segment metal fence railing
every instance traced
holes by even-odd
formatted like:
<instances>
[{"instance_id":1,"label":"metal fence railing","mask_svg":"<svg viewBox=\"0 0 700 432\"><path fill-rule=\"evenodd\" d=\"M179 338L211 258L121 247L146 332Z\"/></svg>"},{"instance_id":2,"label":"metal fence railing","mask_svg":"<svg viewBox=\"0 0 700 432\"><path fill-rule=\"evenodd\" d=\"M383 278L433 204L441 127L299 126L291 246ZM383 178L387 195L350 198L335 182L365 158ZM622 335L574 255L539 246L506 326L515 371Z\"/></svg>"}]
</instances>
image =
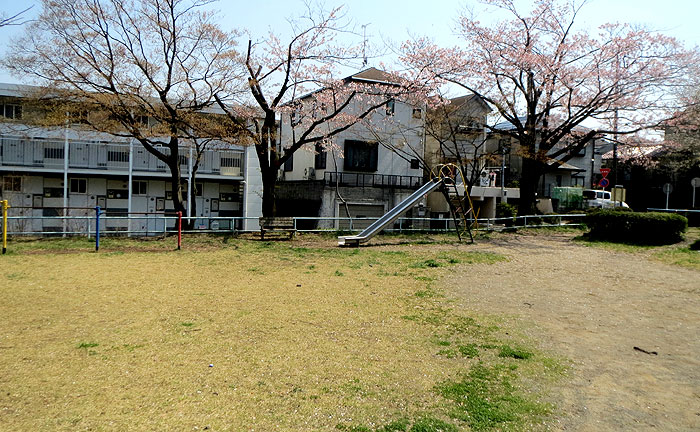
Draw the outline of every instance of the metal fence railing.
<instances>
[{"instance_id":1,"label":"metal fence railing","mask_svg":"<svg viewBox=\"0 0 700 432\"><path fill-rule=\"evenodd\" d=\"M101 213L97 222L95 214L76 216L7 216L7 236L42 236L46 237L65 236L84 236L89 238L97 234L96 225L101 236L162 236L178 233L178 217L170 214L134 214L115 216ZM475 229L481 231L492 231L512 227L575 227L581 225L584 214L567 214L563 215L544 215L503 218L478 218ZM259 217L182 217L183 225L189 220L194 220L193 229L181 231L185 233L234 234L259 231L258 224ZM363 217L350 218L344 217L294 217L294 229L299 232L315 233L345 231L360 231L378 219ZM454 231L455 227L453 218L400 218L384 231L396 233L427 232L437 233Z\"/></svg>"}]
</instances>

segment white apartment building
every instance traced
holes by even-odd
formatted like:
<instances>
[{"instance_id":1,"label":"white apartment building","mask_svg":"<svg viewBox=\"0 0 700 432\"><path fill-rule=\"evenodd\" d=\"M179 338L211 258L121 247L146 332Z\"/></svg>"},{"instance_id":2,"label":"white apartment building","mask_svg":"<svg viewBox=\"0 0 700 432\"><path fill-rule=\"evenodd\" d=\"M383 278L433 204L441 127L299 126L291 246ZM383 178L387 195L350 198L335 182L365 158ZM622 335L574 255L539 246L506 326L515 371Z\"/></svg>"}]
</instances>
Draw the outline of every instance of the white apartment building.
<instances>
[{"instance_id":1,"label":"white apartment building","mask_svg":"<svg viewBox=\"0 0 700 432\"><path fill-rule=\"evenodd\" d=\"M78 219L65 221L54 216L93 216L96 205L105 211L105 230L139 233L157 233L166 230L165 222L159 215L173 211L170 172L166 165L149 152L136 141L88 130L84 125L72 124L61 127L46 127L23 121L27 113L22 101L29 87L11 84L0 84L0 155L1 197L10 203L10 216L22 216L26 218L11 221L9 232L86 232L91 222ZM230 145L222 146L203 151L194 185L188 181L186 201L196 204L192 217L196 217L195 229L236 229L253 230L258 228L257 218L261 213L261 178L258 162L253 148ZM180 147L182 179L190 180L194 153L189 146ZM168 229L173 228L175 220L168 220Z\"/></svg>"}]
</instances>

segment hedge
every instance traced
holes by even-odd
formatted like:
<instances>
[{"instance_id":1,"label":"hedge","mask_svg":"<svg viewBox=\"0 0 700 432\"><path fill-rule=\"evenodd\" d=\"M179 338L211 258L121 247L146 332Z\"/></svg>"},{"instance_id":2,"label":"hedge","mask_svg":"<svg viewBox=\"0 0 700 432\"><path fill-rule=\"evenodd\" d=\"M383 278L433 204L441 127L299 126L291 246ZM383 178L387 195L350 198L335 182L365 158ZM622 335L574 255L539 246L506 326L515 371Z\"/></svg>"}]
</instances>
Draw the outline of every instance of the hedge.
<instances>
[{"instance_id":1,"label":"hedge","mask_svg":"<svg viewBox=\"0 0 700 432\"><path fill-rule=\"evenodd\" d=\"M659 245L676 243L683 240L683 234L687 229L688 221L685 217L675 214L661 213L657 212L639 213L609 209L592 211L586 217L586 224L590 230L588 234L590 239L629 243Z\"/></svg>"}]
</instances>

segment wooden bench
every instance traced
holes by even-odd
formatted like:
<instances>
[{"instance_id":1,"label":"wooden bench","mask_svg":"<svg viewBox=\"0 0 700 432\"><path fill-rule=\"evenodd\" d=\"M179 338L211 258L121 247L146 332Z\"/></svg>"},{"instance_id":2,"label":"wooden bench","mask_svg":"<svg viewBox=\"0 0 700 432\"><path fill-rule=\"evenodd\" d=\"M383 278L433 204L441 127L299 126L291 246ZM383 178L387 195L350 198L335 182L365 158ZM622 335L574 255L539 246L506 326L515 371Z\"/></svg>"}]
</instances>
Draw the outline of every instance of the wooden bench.
<instances>
[{"instance_id":1,"label":"wooden bench","mask_svg":"<svg viewBox=\"0 0 700 432\"><path fill-rule=\"evenodd\" d=\"M277 231L288 232L290 235L290 240L294 237L296 233L294 218L290 217L260 217L259 222L261 234L261 239L265 240L264 239L265 233L269 231Z\"/></svg>"}]
</instances>

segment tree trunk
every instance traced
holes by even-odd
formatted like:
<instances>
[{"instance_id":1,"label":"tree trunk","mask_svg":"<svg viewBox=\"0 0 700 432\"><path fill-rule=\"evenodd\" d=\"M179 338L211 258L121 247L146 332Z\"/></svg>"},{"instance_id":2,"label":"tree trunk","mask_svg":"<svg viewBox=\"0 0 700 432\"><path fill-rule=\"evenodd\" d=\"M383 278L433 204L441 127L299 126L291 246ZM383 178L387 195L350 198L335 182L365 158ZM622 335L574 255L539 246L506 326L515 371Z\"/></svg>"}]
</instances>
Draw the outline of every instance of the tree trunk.
<instances>
[{"instance_id":1,"label":"tree trunk","mask_svg":"<svg viewBox=\"0 0 700 432\"><path fill-rule=\"evenodd\" d=\"M262 201L262 216L269 217L275 216L276 210L275 206L276 198L276 192L275 188L277 180L277 170L273 168L267 168L262 171L263 194Z\"/></svg>"},{"instance_id":2,"label":"tree trunk","mask_svg":"<svg viewBox=\"0 0 700 432\"><path fill-rule=\"evenodd\" d=\"M523 158L520 185L520 196L518 210L518 215L531 215L537 213L536 202L536 195L539 181L543 171L542 168L542 164L536 160L531 158Z\"/></svg>"},{"instance_id":3,"label":"tree trunk","mask_svg":"<svg viewBox=\"0 0 700 432\"><path fill-rule=\"evenodd\" d=\"M176 212L182 212L183 218L187 216L185 201L183 194L183 181L181 173L179 155L179 141L177 137L171 137L169 144L170 154L168 157L167 164L171 173L171 178L172 200L175 213ZM189 230L193 228L195 220L183 219L183 229Z\"/></svg>"},{"instance_id":4,"label":"tree trunk","mask_svg":"<svg viewBox=\"0 0 700 432\"><path fill-rule=\"evenodd\" d=\"M187 216L186 209L184 202L182 191L182 181L180 175L180 171L179 164L176 163L173 168L173 164L169 164L169 168L171 171L171 176L170 180L171 184L173 208L175 212L182 212L183 218ZM191 229L191 225L187 225L189 221L185 219L183 222L183 229Z\"/></svg>"}]
</instances>

